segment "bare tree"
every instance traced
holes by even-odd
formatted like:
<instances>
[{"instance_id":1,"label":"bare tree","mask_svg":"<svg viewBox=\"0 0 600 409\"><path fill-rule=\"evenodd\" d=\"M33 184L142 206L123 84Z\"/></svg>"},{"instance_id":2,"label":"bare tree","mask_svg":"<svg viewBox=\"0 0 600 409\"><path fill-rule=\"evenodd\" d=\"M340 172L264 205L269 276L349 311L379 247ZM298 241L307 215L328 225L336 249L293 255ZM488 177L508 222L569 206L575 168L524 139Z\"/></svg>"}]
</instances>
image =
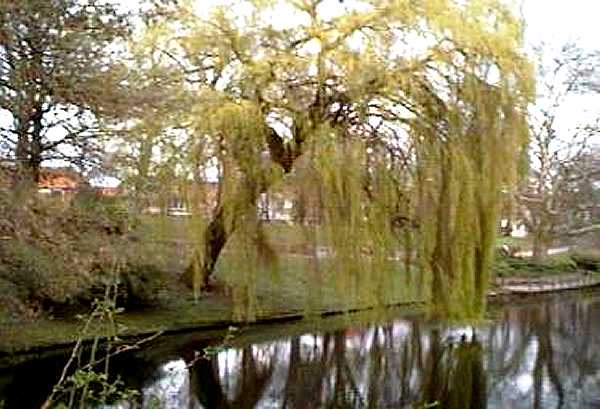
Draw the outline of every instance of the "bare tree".
<instances>
[{"instance_id":1,"label":"bare tree","mask_svg":"<svg viewBox=\"0 0 600 409\"><path fill-rule=\"evenodd\" d=\"M585 194L581 189L586 182L593 191L593 185L590 181L598 172L597 160L592 159L597 155L591 142L600 132L600 119L575 124L574 131L564 131L560 129L560 123L566 121L565 106L577 96L596 92L600 89L592 74L592 67L600 61L600 54L583 50L572 44L565 44L556 57L550 58L545 47L538 47L539 77L537 102L531 113L530 119L529 172L519 196L521 219L532 236L534 257L544 256L552 242L567 235L576 234L580 228L586 230L595 223L594 218L590 212L595 205L590 188Z\"/></svg>"}]
</instances>

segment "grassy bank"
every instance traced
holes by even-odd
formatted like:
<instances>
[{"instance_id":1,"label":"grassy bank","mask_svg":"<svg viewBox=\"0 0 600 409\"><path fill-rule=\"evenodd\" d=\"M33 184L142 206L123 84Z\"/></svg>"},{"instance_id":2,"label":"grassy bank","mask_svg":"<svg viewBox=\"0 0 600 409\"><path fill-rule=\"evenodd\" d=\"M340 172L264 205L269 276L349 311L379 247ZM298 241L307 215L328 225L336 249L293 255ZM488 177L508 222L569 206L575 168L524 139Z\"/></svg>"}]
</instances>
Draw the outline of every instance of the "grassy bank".
<instances>
[{"instance_id":1,"label":"grassy bank","mask_svg":"<svg viewBox=\"0 0 600 409\"><path fill-rule=\"evenodd\" d=\"M213 294L195 302L191 297L156 308L151 308L124 313L119 319L122 329L121 336L127 336L177 331L225 328L231 325L246 325L246 322L236 320L233 305L229 299ZM7 323L0 325L0 353L11 353L68 344L78 340L80 324L76 319L53 319L41 318L32 322L20 323ZM363 303L331 302L318 309L307 310L303 305L281 299L279 303L262 306L252 324L282 322L304 318L314 318L356 311L385 311L379 306ZM87 335L90 339L94 335L104 335L106 328L96 327L93 332ZM404 306L423 305L416 301L412 303L397 301Z\"/></svg>"},{"instance_id":2,"label":"grassy bank","mask_svg":"<svg viewBox=\"0 0 600 409\"><path fill-rule=\"evenodd\" d=\"M587 272L594 273L600 273L600 252L587 250L589 251L575 251L547 256L542 259L537 259L530 257L515 257L498 255L493 266L493 273L495 277L500 278L516 277L531 278L544 277Z\"/></svg>"},{"instance_id":3,"label":"grassy bank","mask_svg":"<svg viewBox=\"0 0 600 409\"><path fill-rule=\"evenodd\" d=\"M242 237L233 235L217 265L216 279L220 283L216 293L198 298L186 283L184 272L189 263L191 251L198 245L199 220L192 218L145 217L129 220L119 201L101 202L96 198L76 197L68 204L35 198L21 207L13 197L1 196L0 205L3 217L0 254L0 350L7 351L71 342L77 338L79 322L74 317L88 313L93 300L102 296L104 287L117 279L119 288L118 305L128 311L122 318L125 334L147 333L160 330L219 325L224 323L300 315L318 314L324 311L337 311L416 301L410 288L394 265L377 288L372 288L371 278L357 273L354 280L339 280L335 273L335 259L319 260L306 255L315 249L307 246L306 233L301 227L275 224L266 226L266 233L276 256L266 261L245 258Z\"/></svg>"},{"instance_id":4,"label":"grassy bank","mask_svg":"<svg viewBox=\"0 0 600 409\"><path fill-rule=\"evenodd\" d=\"M245 327L246 323L235 321L231 302L223 297L211 296L195 302L190 299L171 304L163 307L125 313L119 318L123 337L149 335L159 332L169 333L185 331L202 331L209 335L219 333L230 326ZM259 331L263 324L278 324L269 326L269 334L273 333L287 334L287 327L291 325L301 328L305 331L322 329L332 330L331 322L339 323L343 326L353 326L381 320L387 320L409 313L426 313L426 303L414 302L388 306L384 308L373 308L367 305L331 305L318 312L314 311L308 314L302 310L289 307L262 311L251 327L258 326ZM5 324L0 326L0 355L37 351L72 344L78 339L78 332L81 326L77 320L53 319L39 319L34 322L15 324ZM490 298L490 313L503 304L518 302L526 303L530 298L553 296L548 294L527 296L507 296ZM87 335L91 338L94 334L103 335L106 329L98 326L93 333ZM582 290L584 294L595 290ZM340 317L330 321L330 317ZM356 317L363 317L359 322Z\"/></svg>"},{"instance_id":5,"label":"grassy bank","mask_svg":"<svg viewBox=\"0 0 600 409\"><path fill-rule=\"evenodd\" d=\"M377 276L362 275L360 265L354 266L356 273L351 279L336 274L336 260L331 257L312 258L316 245L323 245L322 231L309 232L298 226L279 224L265 225L265 231L275 256L267 260L253 260L243 256L243 238L233 235L217 265L216 278L220 285L215 293L197 298L185 282L184 272L201 228L193 218L143 217L132 222L124 219L118 203L108 203L100 208L89 208L90 202L83 199L66 208L37 202L29 208L16 209L10 202L3 204L14 216L9 229L3 230L4 240L0 245L0 351L9 352L68 343L77 339L80 324L74 316L87 313L92 300L101 294L104 284L115 275L113 260L121 260L117 269L120 292L118 303L126 312L120 319L124 335L145 334L157 331L220 327L250 321L283 320L353 310L375 309L386 306L419 304L428 296L417 290L419 280L407 278L399 262L392 262ZM533 277L567 274L584 270L600 271L600 255L591 253L551 256L542 262L512 257L498 257L493 269L496 277ZM369 255L360 255L356 260L369 264ZM106 329L99 327L94 330L101 335ZM308 235L317 240L309 245ZM119 226L125 223L131 224L126 229Z\"/></svg>"},{"instance_id":6,"label":"grassy bank","mask_svg":"<svg viewBox=\"0 0 600 409\"><path fill-rule=\"evenodd\" d=\"M425 311L425 304L416 298L411 300L399 297L389 302L387 308L379 308L366 300L346 300L335 296L337 290L331 286L323 290L330 293L330 302L308 308L310 296L305 274L300 274L305 266L296 259L296 268L287 270L285 275L274 281L267 273L263 278L262 290L259 294L260 305L257 312L255 323L280 323L302 318L309 320L332 314L354 311L371 311L377 316L388 315L396 309L388 306L399 305L404 309ZM225 328L231 325L246 325L236 319L235 307L229 294L215 294L207 295L195 300L189 290L178 298L160 306L130 311L123 314L118 321L123 325L122 336L148 334L160 331L207 330ZM5 353L18 352L67 344L75 341L78 336L79 322L73 319L50 319L46 317L29 322L1 324L0 352ZM552 271L556 276L560 275L557 265L557 259L553 258L547 265L537 262L520 271L521 277L535 278ZM498 298L494 302L513 301L509 298ZM97 334L103 334L104 329L100 327L95 329ZM518 266L521 267L525 261L520 259ZM542 270L534 270L534 267L543 266ZM593 274L600 274L598 271L589 271ZM566 274L570 271L559 270Z\"/></svg>"}]
</instances>

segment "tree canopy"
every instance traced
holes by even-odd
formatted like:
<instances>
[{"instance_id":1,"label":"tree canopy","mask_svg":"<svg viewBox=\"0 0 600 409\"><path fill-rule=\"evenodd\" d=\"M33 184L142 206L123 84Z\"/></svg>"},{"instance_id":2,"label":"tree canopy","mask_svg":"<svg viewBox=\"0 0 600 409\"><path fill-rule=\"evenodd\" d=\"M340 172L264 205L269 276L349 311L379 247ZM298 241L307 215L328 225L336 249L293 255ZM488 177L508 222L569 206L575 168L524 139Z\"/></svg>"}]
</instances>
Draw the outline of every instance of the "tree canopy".
<instances>
[{"instance_id":1,"label":"tree canopy","mask_svg":"<svg viewBox=\"0 0 600 409\"><path fill-rule=\"evenodd\" d=\"M129 19L108 1L31 0L0 3L0 110L7 121L0 122L1 153L15 160L23 180L37 181L42 161L63 160L83 164L100 158L106 134L118 174L134 196L132 208L137 214L155 199L164 204L175 189L192 205L194 246L187 274L197 289L210 286L224 251L232 254L229 279L240 314L252 317L257 311L257 271L277 267L282 257L256 209L263 195L282 189L293 196L296 219L314 257L306 276L316 298L325 273L332 276L339 294L358 304L388 303L400 293L432 299L437 312L474 316L482 313L500 210L504 198L513 195L528 141L527 109L534 93L532 66L524 53L521 23L510 4L499 0L361 0L342 2L331 0L244 0L208 8L192 0L155 2L141 18ZM197 206L208 182L218 186L209 212Z\"/></svg>"},{"instance_id":2,"label":"tree canopy","mask_svg":"<svg viewBox=\"0 0 600 409\"><path fill-rule=\"evenodd\" d=\"M94 158L100 147L98 137L102 132L101 120L106 117L113 117L119 114L125 103L124 82L127 70L114 59L119 50L118 39L123 39L128 33L128 20L110 2L67 0L33 0L15 1L1 0L0 5L0 111L5 119L0 126L0 148L5 156L16 160L23 180L38 180L41 163L50 160L59 160L83 165Z\"/></svg>"},{"instance_id":3,"label":"tree canopy","mask_svg":"<svg viewBox=\"0 0 600 409\"><path fill-rule=\"evenodd\" d=\"M192 2L182 2L170 18L151 22L147 35L160 35L166 66L178 67L183 76L182 86L192 93L179 124L186 130L188 160L197 165L210 163L219 169L221 193L216 211L202 225L203 244L199 246L189 268L207 284L221 252L234 232L241 231L250 254L260 255L265 245L255 207L260 194L282 184L295 186L299 199L307 198L322 222L319 232L335 256L331 268L339 272L339 282L349 283L343 292L385 300L389 274L406 274L406 286L430 293L447 310L459 299L469 312L479 312L483 303L502 193L514 189L519 161L527 141L526 107L533 95L532 67L523 52L521 23L502 1L360 1L342 4L324 0L244 1L233 8L224 6L199 11ZM394 266L398 254L403 254L405 271L399 273Z\"/></svg>"}]
</instances>

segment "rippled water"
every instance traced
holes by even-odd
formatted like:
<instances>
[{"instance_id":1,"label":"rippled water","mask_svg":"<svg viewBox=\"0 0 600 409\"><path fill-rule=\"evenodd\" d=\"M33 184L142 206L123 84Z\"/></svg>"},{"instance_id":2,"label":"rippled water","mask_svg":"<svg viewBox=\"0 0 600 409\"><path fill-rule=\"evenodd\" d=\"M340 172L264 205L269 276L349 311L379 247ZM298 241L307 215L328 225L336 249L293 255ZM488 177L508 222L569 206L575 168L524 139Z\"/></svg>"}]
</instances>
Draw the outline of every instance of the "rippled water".
<instances>
[{"instance_id":1,"label":"rippled water","mask_svg":"<svg viewBox=\"0 0 600 409\"><path fill-rule=\"evenodd\" d=\"M194 361L194 355L207 344L194 334L170 336L149 349L117 359L113 367L129 385L143 391L137 402L122 403L111 407L183 408L459 408L600 408L600 293L574 294L531 299L525 302L511 303L494 309L488 322L474 328L427 321L417 314L375 325L356 325L325 332L289 335L220 352L211 358ZM0 370L0 392L7 408L27 408L39 405L61 366L64 356L56 354ZM291 326L289 333L295 334L299 331Z\"/></svg>"}]
</instances>

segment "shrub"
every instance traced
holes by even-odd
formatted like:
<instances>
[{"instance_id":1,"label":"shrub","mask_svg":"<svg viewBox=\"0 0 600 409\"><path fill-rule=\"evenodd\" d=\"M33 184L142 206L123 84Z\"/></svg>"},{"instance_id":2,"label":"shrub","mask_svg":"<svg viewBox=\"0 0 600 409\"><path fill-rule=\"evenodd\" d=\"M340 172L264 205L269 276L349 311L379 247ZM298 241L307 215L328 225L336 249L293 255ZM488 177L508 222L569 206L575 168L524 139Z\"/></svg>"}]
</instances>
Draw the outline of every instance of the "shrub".
<instances>
[{"instance_id":1,"label":"shrub","mask_svg":"<svg viewBox=\"0 0 600 409\"><path fill-rule=\"evenodd\" d=\"M35 299L46 305L66 303L80 292L90 287L90 277L81 273L80 268L57 251L53 252L35 245L18 240L12 240L8 243L4 243L0 251L0 277L14 284L19 290L19 294L27 299Z\"/></svg>"},{"instance_id":2,"label":"shrub","mask_svg":"<svg viewBox=\"0 0 600 409\"><path fill-rule=\"evenodd\" d=\"M567 273L577 271L578 265L571 256L562 254L549 256L541 260L537 260L533 258L522 258L497 254L491 270L499 277L520 276L531 276L554 275Z\"/></svg>"},{"instance_id":3,"label":"shrub","mask_svg":"<svg viewBox=\"0 0 600 409\"><path fill-rule=\"evenodd\" d=\"M81 192L75 198L66 216L74 225L78 230L75 234L85 231L97 231L102 233L122 235L129 231L131 226L135 224L135 220L129 213L126 202L123 198L115 197L105 197L92 192Z\"/></svg>"},{"instance_id":4,"label":"shrub","mask_svg":"<svg viewBox=\"0 0 600 409\"><path fill-rule=\"evenodd\" d=\"M25 298L19 290L18 286L11 282L0 277L0 324L7 322L19 321L19 320L28 315L28 310L24 300Z\"/></svg>"},{"instance_id":5,"label":"shrub","mask_svg":"<svg viewBox=\"0 0 600 409\"><path fill-rule=\"evenodd\" d=\"M5 193L0 193L0 269L1 291L11 295L0 307L0 315L19 315L31 304L39 305L45 309L65 313L87 308L94 299L102 296L107 281L113 276L115 264L126 265L121 270L120 302L131 306L150 305L159 302L160 295L168 280L158 267L132 260L144 259L124 234L129 228L130 219L120 199L102 198L89 194L77 196L69 205L34 195L21 197Z\"/></svg>"},{"instance_id":6,"label":"shrub","mask_svg":"<svg viewBox=\"0 0 600 409\"><path fill-rule=\"evenodd\" d=\"M129 310L139 308L154 306L162 303L165 299L170 286L168 274L156 266L148 264L138 264L128 263L118 269L118 293L117 302L120 307L125 307ZM106 284L98 280L90 292L80 297L79 303L84 304L88 304L95 298L101 298ZM107 266L98 266L94 267L94 275L100 277L114 276L114 272L106 270Z\"/></svg>"},{"instance_id":7,"label":"shrub","mask_svg":"<svg viewBox=\"0 0 600 409\"><path fill-rule=\"evenodd\" d=\"M492 275L499 278L512 276L516 273L514 269L507 259L510 257L503 254L497 254L495 257L494 262L491 267Z\"/></svg>"},{"instance_id":8,"label":"shrub","mask_svg":"<svg viewBox=\"0 0 600 409\"><path fill-rule=\"evenodd\" d=\"M600 252L587 251L585 252L574 252L571 256L574 261L579 268L590 271L600 272Z\"/></svg>"}]
</instances>

